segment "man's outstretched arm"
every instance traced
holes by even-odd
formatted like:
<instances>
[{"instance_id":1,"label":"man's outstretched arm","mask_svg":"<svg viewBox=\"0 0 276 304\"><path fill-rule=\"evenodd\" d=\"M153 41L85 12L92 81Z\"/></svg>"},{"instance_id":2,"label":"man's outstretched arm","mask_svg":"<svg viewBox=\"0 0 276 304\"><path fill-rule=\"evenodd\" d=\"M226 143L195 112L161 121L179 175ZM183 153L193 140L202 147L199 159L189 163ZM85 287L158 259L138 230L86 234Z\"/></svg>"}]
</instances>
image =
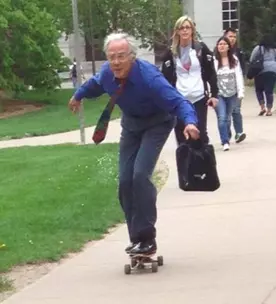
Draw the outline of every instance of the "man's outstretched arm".
<instances>
[{"instance_id":1,"label":"man's outstretched arm","mask_svg":"<svg viewBox=\"0 0 276 304\"><path fill-rule=\"evenodd\" d=\"M97 74L91 78L79 87L73 96L76 101L80 101L85 98L95 98L100 96L105 93L100 81L101 77L101 75L99 74Z\"/></svg>"},{"instance_id":2,"label":"man's outstretched arm","mask_svg":"<svg viewBox=\"0 0 276 304\"><path fill-rule=\"evenodd\" d=\"M69 102L69 107L72 112L78 112L80 106L80 102L85 98L95 98L100 96L105 93L103 86L102 87L103 67L101 71L101 72L92 77L78 88L74 95L72 97Z\"/></svg>"}]
</instances>

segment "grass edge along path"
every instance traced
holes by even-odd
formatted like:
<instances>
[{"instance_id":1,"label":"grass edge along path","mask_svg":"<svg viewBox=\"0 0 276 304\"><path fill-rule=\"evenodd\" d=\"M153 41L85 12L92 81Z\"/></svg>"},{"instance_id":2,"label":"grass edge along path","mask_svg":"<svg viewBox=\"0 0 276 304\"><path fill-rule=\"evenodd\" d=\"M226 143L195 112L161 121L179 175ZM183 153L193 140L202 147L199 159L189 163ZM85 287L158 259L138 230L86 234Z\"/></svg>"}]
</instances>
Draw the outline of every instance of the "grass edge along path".
<instances>
[{"instance_id":1,"label":"grass edge along path","mask_svg":"<svg viewBox=\"0 0 276 304\"><path fill-rule=\"evenodd\" d=\"M66 132L79 129L79 116L71 113L68 108L68 103L74 91L71 89L59 89L49 93L33 90L28 91L16 97L17 99L35 104L39 104L43 105L42 109L16 116L0 119L0 140L5 140L46 135ZM96 124L100 116L108 101L109 97L105 94L100 97L95 99L84 100L84 117L85 127L90 127ZM112 114L112 119L119 118L121 114L119 107L116 106Z\"/></svg>"},{"instance_id":2,"label":"grass edge along path","mask_svg":"<svg viewBox=\"0 0 276 304\"><path fill-rule=\"evenodd\" d=\"M117 197L117 164L118 144L104 144L100 146L89 145L83 146L65 145L38 147L11 148L0 150L0 164L10 168L9 174L3 167L5 174L5 183L0 187L5 203L10 205L5 207L0 205L0 211L4 216L4 223L0 224L4 237L0 242L5 243L5 247L0 250L0 254L4 254L6 259L10 256L13 261L4 267L0 265L2 269L0 273L0 291L8 290L12 287L11 283L6 279L4 271L9 272L14 266L21 265L57 261L71 253L80 251L88 241L101 239L114 226L125 221ZM163 161L159 161L154 172L153 179L159 192L168 178L169 170L167 165ZM95 202L96 192L92 189L106 189L99 195L105 203L98 208L96 214L92 214L91 202ZM58 221L60 225L49 231L54 237L49 236L45 231L53 221ZM11 225L16 233L8 239ZM20 257L14 256L12 251L20 251ZM82 190L76 192L74 187L78 187L83 184ZM14 221L9 222L8 218L14 216ZM105 216L104 226L100 226L104 218ZM36 236L37 230L42 237ZM53 200L53 205L49 203L49 199ZM81 222L84 216L86 223ZM56 247L53 253L51 246ZM51 237L49 241L42 239ZM75 230L81 225L80 231ZM64 198L64 203L61 203L61 198ZM16 244L12 244L16 237ZM68 215L67 208L71 210ZM47 196L52 191L53 195ZM68 202L71 196L72 201Z\"/></svg>"},{"instance_id":3,"label":"grass edge along path","mask_svg":"<svg viewBox=\"0 0 276 304\"><path fill-rule=\"evenodd\" d=\"M0 275L0 294L8 291L12 291L14 289L13 284L13 282L7 279L4 275Z\"/></svg>"}]
</instances>

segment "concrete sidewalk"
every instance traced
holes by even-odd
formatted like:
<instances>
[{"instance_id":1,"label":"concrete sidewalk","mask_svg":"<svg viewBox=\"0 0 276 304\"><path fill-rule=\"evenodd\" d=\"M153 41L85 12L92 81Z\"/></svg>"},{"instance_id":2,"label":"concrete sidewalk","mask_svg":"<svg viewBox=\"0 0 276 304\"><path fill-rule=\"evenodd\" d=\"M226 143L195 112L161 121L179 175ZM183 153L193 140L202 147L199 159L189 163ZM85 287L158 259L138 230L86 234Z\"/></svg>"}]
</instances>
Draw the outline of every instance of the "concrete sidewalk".
<instances>
[{"instance_id":1,"label":"concrete sidewalk","mask_svg":"<svg viewBox=\"0 0 276 304\"><path fill-rule=\"evenodd\" d=\"M276 169L274 158L276 151L276 139L274 132L276 122L275 117L257 117L258 109L253 94L250 90L243 106L245 130L248 136L245 142L238 145L232 143L230 152L222 152L219 143L215 114L210 110L209 120L210 134L217 151L218 168L222 185L220 189L214 193L186 193L178 189L175 161L175 143L173 133L162 153L162 159L166 161L170 168L169 180L159 195L158 206L158 237L159 253L164 256L165 265L156 273L124 275L122 266L129 261L123 250L128 242L125 225L120 226L116 231L100 241L95 243L75 257L63 263L41 279L2 303L9 304L92 304L125 304L148 303L165 304L169 303L178 304L276 304L276 199L274 170ZM110 128L111 133L116 129Z\"/></svg>"},{"instance_id":2,"label":"concrete sidewalk","mask_svg":"<svg viewBox=\"0 0 276 304\"><path fill-rule=\"evenodd\" d=\"M49 135L33 137L28 137L20 139L16 139L0 141L0 149L3 148L17 147L26 146L37 146L54 145L67 143L71 143L80 144L80 130L75 130L73 131L67 132ZM121 128L120 125L120 121L121 120L117 119L110 122L109 130L108 131L105 142L118 142L120 137L120 132ZM91 138L94 130L94 126L92 127L85 128L85 141L87 145L93 143Z\"/></svg>"}]
</instances>

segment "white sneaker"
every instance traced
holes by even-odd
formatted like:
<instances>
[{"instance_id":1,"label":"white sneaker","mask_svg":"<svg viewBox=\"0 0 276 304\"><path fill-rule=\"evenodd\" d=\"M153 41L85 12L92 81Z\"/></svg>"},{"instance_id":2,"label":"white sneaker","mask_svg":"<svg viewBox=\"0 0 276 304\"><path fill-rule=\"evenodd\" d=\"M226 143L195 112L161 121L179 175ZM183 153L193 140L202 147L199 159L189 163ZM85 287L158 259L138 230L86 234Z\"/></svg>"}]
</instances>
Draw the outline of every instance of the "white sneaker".
<instances>
[{"instance_id":1,"label":"white sneaker","mask_svg":"<svg viewBox=\"0 0 276 304\"><path fill-rule=\"evenodd\" d=\"M229 143L228 145L227 143L223 145L223 151L229 151L230 148Z\"/></svg>"}]
</instances>

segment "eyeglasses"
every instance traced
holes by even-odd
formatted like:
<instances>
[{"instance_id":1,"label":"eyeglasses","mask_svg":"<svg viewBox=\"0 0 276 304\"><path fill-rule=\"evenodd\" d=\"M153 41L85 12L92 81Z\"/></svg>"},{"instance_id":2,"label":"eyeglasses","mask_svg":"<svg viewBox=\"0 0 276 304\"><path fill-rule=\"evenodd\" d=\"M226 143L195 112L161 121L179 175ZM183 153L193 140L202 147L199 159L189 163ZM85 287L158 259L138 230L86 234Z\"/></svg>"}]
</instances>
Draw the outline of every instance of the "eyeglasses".
<instances>
[{"instance_id":1,"label":"eyeglasses","mask_svg":"<svg viewBox=\"0 0 276 304\"><path fill-rule=\"evenodd\" d=\"M189 30L193 27L189 26L183 26L179 27L179 30Z\"/></svg>"},{"instance_id":2,"label":"eyeglasses","mask_svg":"<svg viewBox=\"0 0 276 304\"><path fill-rule=\"evenodd\" d=\"M107 56L107 60L112 63L116 61L121 62L123 62L127 60L129 55L130 55L130 52L126 53L122 53L114 54L108 54Z\"/></svg>"}]
</instances>

